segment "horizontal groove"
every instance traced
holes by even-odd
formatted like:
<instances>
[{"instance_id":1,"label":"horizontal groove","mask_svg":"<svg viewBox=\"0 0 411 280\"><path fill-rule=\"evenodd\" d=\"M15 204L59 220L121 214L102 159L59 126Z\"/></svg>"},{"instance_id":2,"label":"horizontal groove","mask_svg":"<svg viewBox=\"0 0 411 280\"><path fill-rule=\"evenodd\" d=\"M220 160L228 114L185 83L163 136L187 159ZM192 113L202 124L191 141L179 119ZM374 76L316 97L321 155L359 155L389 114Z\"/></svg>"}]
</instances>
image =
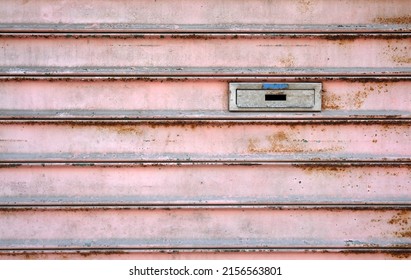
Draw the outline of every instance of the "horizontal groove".
<instances>
[{"instance_id":1,"label":"horizontal groove","mask_svg":"<svg viewBox=\"0 0 411 280\"><path fill-rule=\"evenodd\" d=\"M5 32L0 30L0 38L68 38L66 39L75 38L118 38L122 39L133 38L158 38L163 39L167 38L176 39L213 39L264 38L309 38L331 40L342 40L369 39L401 39L410 38L411 34L410 32L385 32L371 33L367 32L355 33L343 33L327 32L323 33L303 32L289 32L291 33L269 31L263 32L221 32L217 33L209 32L187 32L169 33L159 32L155 33L129 32L78 32L74 31L62 32L55 32L51 31L47 32L26 32L22 31L18 32Z\"/></svg>"},{"instance_id":2,"label":"horizontal groove","mask_svg":"<svg viewBox=\"0 0 411 280\"><path fill-rule=\"evenodd\" d=\"M370 68L364 67L355 67L351 68L345 67L324 68L292 67L285 68L255 67L220 67L216 68L212 67L117 67L113 68L107 67L17 67L0 67L0 76L8 77L29 76L35 77L39 76L56 77L92 77L96 76L105 77L168 77L175 76L184 77L188 76L195 77L208 76L221 77L233 76L244 77L248 76L259 77L274 77L279 76L300 77L302 76L309 77L313 76L318 77L332 77L355 76L361 77L384 76L400 76L411 77L411 67Z\"/></svg>"},{"instance_id":3,"label":"horizontal groove","mask_svg":"<svg viewBox=\"0 0 411 280\"><path fill-rule=\"evenodd\" d=\"M105 76L92 75L88 76L64 75L59 76L45 75L0 75L0 81L14 81L37 80L60 81L70 81L74 80L85 81L131 81L142 80L146 81L157 80L170 80L175 81L198 80L232 81L240 81L244 82L251 81L307 81L318 82L319 79L324 80L339 80L353 82L362 82L383 81L398 82L411 80L411 73L407 76L382 76L380 75L358 76L353 75L341 76L336 75L332 76L303 75L299 76L250 76L214 76L210 75L196 76L185 75L179 76L146 76L142 75L138 76L117 76L119 75Z\"/></svg>"},{"instance_id":4,"label":"horizontal groove","mask_svg":"<svg viewBox=\"0 0 411 280\"><path fill-rule=\"evenodd\" d=\"M297 165L304 164L313 164L322 165L330 163L335 164L337 161L345 164L354 164L358 166L363 165L368 165L372 164L379 165L407 165L411 164L411 159L385 160L387 161L379 160L347 160L308 160L292 160L294 161L286 160L246 160L242 161L238 160L226 160L222 161L212 160L156 160L158 161L150 160L144 160L140 161L134 160L86 160L41 160L17 160L0 160L0 167L5 166L17 167L24 165L43 165L41 166L61 164L75 166L96 166L100 165L107 166L113 166L122 165L126 166L143 165L157 165L159 166L172 164L173 165L195 164L230 165L252 165L275 164L293 164Z\"/></svg>"},{"instance_id":5,"label":"horizontal groove","mask_svg":"<svg viewBox=\"0 0 411 280\"><path fill-rule=\"evenodd\" d=\"M331 33L335 32L342 33L384 33L388 32L393 33L411 32L411 28L410 24L312 24L308 25L298 24L146 24L124 23L75 24L51 24L53 23L12 24L2 23L0 26L0 32L5 33L29 32L32 33L64 33L68 32L73 33L190 33L194 32L199 33L212 33L216 34L221 33L264 33L268 32L283 33L320 33L318 32Z\"/></svg>"},{"instance_id":6,"label":"horizontal groove","mask_svg":"<svg viewBox=\"0 0 411 280\"><path fill-rule=\"evenodd\" d=\"M97 121L105 122L116 121L141 121L145 122L156 121L228 121L258 121L275 120L280 122L295 121L307 121L311 122L314 120L322 121L323 122L330 121L345 122L353 120L354 121L367 121L365 122L375 121L380 123L394 120L411 121L411 117L407 116L404 117L400 115L359 115L333 117L325 115L318 114L314 117L310 116L306 117L299 115L287 117L271 117L266 116L260 117L238 117L234 116L216 117L173 117L175 116L167 117L140 117L118 116L94 117L78 117L74 116L70 117L55 117L55 115L44 117L45 116L38 117L35 115L27 117L27 115L15 116L0 115L0 125L2 121L13 121L36 122L47 122L60 121L64 122L77 121L86 121L90 122Z\"/></svg>"},{"instance_id":7,"label":"horizontal groove","mask_svg":"<svg viewBox=\"0 0 411 280\"><path fill-rule=\"evenodd\" d=\"M140 204L82 204L70 204L66 205L62 204L55 204L12 205L0 205L0 212L25 211L83 211L116 210L183 210L187 209L192 210L229 210L238 209L259 210L263 209L270 210L328 210L332 211L341 210L351 211L371 210L375 211L396 210L411 210L411 204L355 204L281 204L275 203L277 204L146 204L148 205Z\"/></svg>"},{"instance_id":8,"label":"horizontal groove","mask_svg":"<svg viewBox=\"0 0 411 280\"><path fill-rule=\"evenodd\" d=\"M263 165L267 166L294 166L299 167L303 166L318 167L334 166L341 167L363 167L367 166L378 167L411 167L411 162L397 161L361 161L363 162L355 161L325 161L321 162L305 161L281 161L283 162L246 161L242 162L234 161L217 162L211 161L193 161L181 162L177 161L139 162L89 162L85 161L81 162L45 162L47 161L37 162L24 161L26 162L14 163L8 163L0 162L0 168L49 167L58 166L81 167L127 167L150 166L196 166L200 165L215 166L220 166L224 165L233 166L259 166Z\"/></svg>"},{"instance_id":9,"label":"horizontal groove","mask_svg":"<svg viewBox=\"0 0 411 280\"><path fill-rule=\"evenodd\" d=\"M217 253L351 253L355 254L360 253L376 253L399 254L411 254L411 248L393 247L371 247L367 248L339 247L282 247L246 248L242 247L212 248L183 248L179 247L173 248L140 248L121 248L111 247L102 248L98 247L94 248L86 247L88 248L79 247L75 248L66 249L58 248L33 248L20 248L8 249L0 248L0 256L3 254L76 254L95 255L99 254L110 255L121 254L144 253Z\"/></svg>"},{"instance_id":10,"label":"horizontal groove","mask_svg":"<svg viewBox=\"0 0 411 280\"><path fill-rule=\"evenodd\" d=\"M222 120L218 119L207 120L203 119L190 119L172 120L168 119L162 120L155 119L145 120L129 120L116 119L110 120L98 120L94 119L90 120L72 119L65 120L61 119L54 120L48 119L26 119L22 120L8 119L6 120L1 120L0 125L21 124L19 125L41 124L62 125L75 124L80 126L85 125L89 126L92 125L98 126L99 125L138 125L179 126L189 125L208 126L219 126L224 125L228 126L239 125L269 125L273 124L294 125L318 125L351 124L386 124L391 124L395 125L402 124L406 125L411 124L411 119L348 119L325 119L274 119L254 120L244 119L226 119Z\"/></svg>"}]
</instances>

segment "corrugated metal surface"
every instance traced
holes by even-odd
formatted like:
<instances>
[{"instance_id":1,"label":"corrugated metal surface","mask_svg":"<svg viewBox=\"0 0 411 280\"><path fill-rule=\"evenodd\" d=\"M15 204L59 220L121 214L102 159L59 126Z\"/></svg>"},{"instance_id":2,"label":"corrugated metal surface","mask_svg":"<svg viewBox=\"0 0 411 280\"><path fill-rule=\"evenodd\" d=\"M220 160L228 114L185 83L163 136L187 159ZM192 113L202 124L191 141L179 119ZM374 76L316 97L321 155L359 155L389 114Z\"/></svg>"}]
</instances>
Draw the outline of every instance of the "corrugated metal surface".
<instances>
[{"instance_id":1,"label":"corrugated metal surface","mask_svg":"<svg viewBox=\"0 0 411 280\"><path fill-rule=\"evenodd\" d=\"M354 259L411 258L411 150L410 146L411 122L411 5L406 1L327 1L323 0L239 1L223 0L123 1L12 1L4 0L0 13L0 259L49 258L196 259L201 258ZM240 82L322 82L322 112L228 112L228 82Z\"/></svg>"}]
</instances>

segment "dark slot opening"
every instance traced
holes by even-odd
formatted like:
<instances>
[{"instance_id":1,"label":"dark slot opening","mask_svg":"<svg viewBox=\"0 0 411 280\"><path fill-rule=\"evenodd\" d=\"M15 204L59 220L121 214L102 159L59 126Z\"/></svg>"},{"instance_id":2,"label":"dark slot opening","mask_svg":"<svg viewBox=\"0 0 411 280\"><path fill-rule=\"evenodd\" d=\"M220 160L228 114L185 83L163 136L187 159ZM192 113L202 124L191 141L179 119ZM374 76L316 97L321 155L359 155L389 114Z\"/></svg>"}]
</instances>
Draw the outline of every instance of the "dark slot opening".
<instances>
[{"instance_id":1,"label":"dark slot opening","mask_svg":"<svg viewBox=\"0 0 411 280\"><path fill-rule=\"evenodd\" d=\"M284 94L275 94L277 95L270 94L266 94L265 97L265 101L286 101L286 95Z\"/></svg>"}]
</instances>

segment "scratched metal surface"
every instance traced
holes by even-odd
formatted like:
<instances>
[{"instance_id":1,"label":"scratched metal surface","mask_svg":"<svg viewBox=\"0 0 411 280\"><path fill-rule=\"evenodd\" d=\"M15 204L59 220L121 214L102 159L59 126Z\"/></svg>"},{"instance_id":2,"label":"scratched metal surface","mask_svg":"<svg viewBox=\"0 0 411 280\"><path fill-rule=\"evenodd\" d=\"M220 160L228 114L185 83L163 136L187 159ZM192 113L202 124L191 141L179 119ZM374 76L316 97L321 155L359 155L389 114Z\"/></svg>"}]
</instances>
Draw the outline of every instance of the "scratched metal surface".
<instances>
[{"instance_id":1,"label":"scratched metal surface","mask_svg":"<svg viewBox=\"0 0 411 280\"><path fill-rule=\"evenodd\" d=\"M406 1L250 0L108 1L3 0L0 15L0 259L259 259L405 259L411 257L411 195L410 94L411 5ZM323 82L322 113L228 113L228 82Z\"/></svg>"}]
</instances>

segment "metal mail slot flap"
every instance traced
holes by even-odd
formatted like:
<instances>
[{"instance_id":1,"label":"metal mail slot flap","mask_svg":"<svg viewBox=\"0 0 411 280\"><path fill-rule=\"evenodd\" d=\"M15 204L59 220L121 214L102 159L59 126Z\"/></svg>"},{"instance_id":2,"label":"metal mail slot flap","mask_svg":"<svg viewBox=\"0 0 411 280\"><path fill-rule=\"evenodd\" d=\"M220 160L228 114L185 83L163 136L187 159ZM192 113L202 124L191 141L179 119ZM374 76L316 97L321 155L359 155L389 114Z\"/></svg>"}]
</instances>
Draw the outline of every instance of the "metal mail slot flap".
<instances>
[{"instance_id":1,"label":"metal mail slot flap","mask_svg":"<svg viewBox=\"0 0 411 280\"><path fill-rule=\"evenodd\" d=\"M321 111L321 83L230 83L230 89L229 110L232 111Z\"/></svg>"}]
</instances>

